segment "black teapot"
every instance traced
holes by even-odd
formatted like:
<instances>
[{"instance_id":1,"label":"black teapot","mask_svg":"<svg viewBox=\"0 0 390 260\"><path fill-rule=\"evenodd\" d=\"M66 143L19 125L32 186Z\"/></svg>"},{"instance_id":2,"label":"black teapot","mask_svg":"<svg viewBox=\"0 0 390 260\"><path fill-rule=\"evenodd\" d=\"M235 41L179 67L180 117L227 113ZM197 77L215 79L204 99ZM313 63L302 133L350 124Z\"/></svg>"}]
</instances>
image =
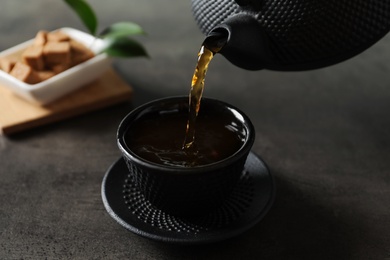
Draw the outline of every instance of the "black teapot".
<instances>
[{"instance_id":1,"label":"black teapot","mask_svg":"<svg viewBox=\"0 0 390 260\"><path fill-rule=\"evenodd\" d=\"M375 43L388 33L390 29L390 0L192 0L192 8L196 21L208 40L219 42L223 47L220 52L224 56L232 63L245 69L254 70L265 69L285 71L293 71L315 69L335 64L350 58L360 53Z\"/></svg>"}]
</instances>

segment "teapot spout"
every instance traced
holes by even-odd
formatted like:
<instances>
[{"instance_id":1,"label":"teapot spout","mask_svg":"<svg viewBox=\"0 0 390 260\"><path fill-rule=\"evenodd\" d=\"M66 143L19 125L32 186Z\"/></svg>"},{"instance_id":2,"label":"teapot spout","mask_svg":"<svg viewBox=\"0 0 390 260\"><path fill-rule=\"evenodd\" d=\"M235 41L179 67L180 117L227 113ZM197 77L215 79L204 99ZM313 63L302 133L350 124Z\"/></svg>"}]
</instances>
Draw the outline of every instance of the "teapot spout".
<instances>
[{"instance_id":1,"label":"teapot spout","mask_svg":"<svg viewBox=\"0 0 390 260\"><path fill-rule=\"evenodd\" d=\"M216 46L220 49L219 53L221 54L233 64L244 69L251 70L259 70L264 68L267 57L267 37L263 29L255 18L249 14L238 14L230 17L221 24L213 28L206 37L204 44L212 45Z\"/></svg>"}]
</instances>

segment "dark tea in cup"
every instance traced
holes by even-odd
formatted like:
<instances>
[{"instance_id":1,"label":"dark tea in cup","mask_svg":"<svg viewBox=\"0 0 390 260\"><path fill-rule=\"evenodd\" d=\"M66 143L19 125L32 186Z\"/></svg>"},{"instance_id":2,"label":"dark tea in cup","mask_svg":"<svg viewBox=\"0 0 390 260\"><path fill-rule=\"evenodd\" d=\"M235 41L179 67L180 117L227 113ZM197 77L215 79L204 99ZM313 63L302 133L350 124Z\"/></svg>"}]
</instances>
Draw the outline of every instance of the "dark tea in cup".
<instances>
[{"instance_id":1,"label":"dark tea in cup","mask_svg":"<svg viewBox=\"0 0 390 260\"><path fill-rule=\"evenodd\" d=\"M246 132L241 125L236 122L238 120L232 112L228 110L214 110L207 113L200 113L197 118L194 144L190 148L186 148L182 145L185 138L185 132L188 115L186 106L177 106L167 105L167 107L161 107L162 110L146 114L134 121L125 134L125 143L136 155L152 163L160 164L169 166L186 167L195 167L214 163L222 160L234 154L241 148L245 141L246 136Z\"/></svg>"},{"instance_id":2,"label":"dark tea in cup","mask_svg":"<svg viewBox=\"0 0 390 260\"><path fill-rule=\"evenodd\" d=\"M171 214L190 216L195 216L206 213L219 207L233 189L239 178L254 140L255 131L248 117L238 109L224 102L203 97L200 111L197 118L194 143L190 148L184 149L183 144L189 108L188 97L175 97L158 100L144 105L130 112L121 123L118 130L118 145L129 168L129 174L145 197L154 206Z\"/></svg>"}]
</instances>

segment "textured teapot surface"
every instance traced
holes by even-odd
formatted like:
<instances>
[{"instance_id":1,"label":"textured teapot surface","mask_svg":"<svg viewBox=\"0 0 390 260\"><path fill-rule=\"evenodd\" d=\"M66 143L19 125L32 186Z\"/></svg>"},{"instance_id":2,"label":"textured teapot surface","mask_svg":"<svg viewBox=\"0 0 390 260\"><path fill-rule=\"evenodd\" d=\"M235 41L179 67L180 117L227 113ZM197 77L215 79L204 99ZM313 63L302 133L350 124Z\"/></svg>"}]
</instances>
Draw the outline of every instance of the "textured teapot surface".
<instances>
[{"instance_id":1,"label":"textured teapot surface","mask_svg":"<svg viewBox=\"0 0 390 260\"><path fill-rule=\"evenodd\" d=\"M268 48L260 51L267 54L257 67L249 65L248 69L258 69L262 67L275 70L303 70L319 68L337 63L352 57L365 50L384 36L390 29L390 0L384 0L262 0L237 0L237 4L234 0L192 0L193 12L196 20L203 33L209 34L214 28L229 22L232 18L239 14L245 14L254 18L265 33L264 40L268 43L258 48ZM236 53L226 53L220 52L239 67L246 67L235 63L240 57L231 58ZM240 41L249 43L254 35L248 35L245 37L241 37ZM252 52L257 53L259 51L250 46ZM234 52L234 48L230 48L228 52Z\"/></svg>"}]
</instances>

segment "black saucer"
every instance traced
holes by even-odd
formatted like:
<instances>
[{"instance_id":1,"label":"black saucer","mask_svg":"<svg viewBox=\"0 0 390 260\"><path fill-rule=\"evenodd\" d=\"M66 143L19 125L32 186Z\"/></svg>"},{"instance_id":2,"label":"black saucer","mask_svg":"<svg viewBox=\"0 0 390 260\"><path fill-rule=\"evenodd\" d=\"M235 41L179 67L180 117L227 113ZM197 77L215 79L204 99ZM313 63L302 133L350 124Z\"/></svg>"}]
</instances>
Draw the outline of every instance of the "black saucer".
<instances>
[{"instance_id":1,"label":"black saucer","mask_svg":"<svg viewBox=\"0 0 390 260\"><path fill-rule=\"evenodd\" d=\"M201 244L221 241L238 235L251 228L264 217L272 205L275 193L275 189L271 174L263 161L253 153L250 153L240 180L230 197L221 207L199 219L186 219L170 215L155 208L144 198L132 181L125 163L121 157L107 171L102 183L102 197L104 205L110 216L114 218L119 224L136 234L154 240L178 244Z\"/></svg>"}]
</instances>

